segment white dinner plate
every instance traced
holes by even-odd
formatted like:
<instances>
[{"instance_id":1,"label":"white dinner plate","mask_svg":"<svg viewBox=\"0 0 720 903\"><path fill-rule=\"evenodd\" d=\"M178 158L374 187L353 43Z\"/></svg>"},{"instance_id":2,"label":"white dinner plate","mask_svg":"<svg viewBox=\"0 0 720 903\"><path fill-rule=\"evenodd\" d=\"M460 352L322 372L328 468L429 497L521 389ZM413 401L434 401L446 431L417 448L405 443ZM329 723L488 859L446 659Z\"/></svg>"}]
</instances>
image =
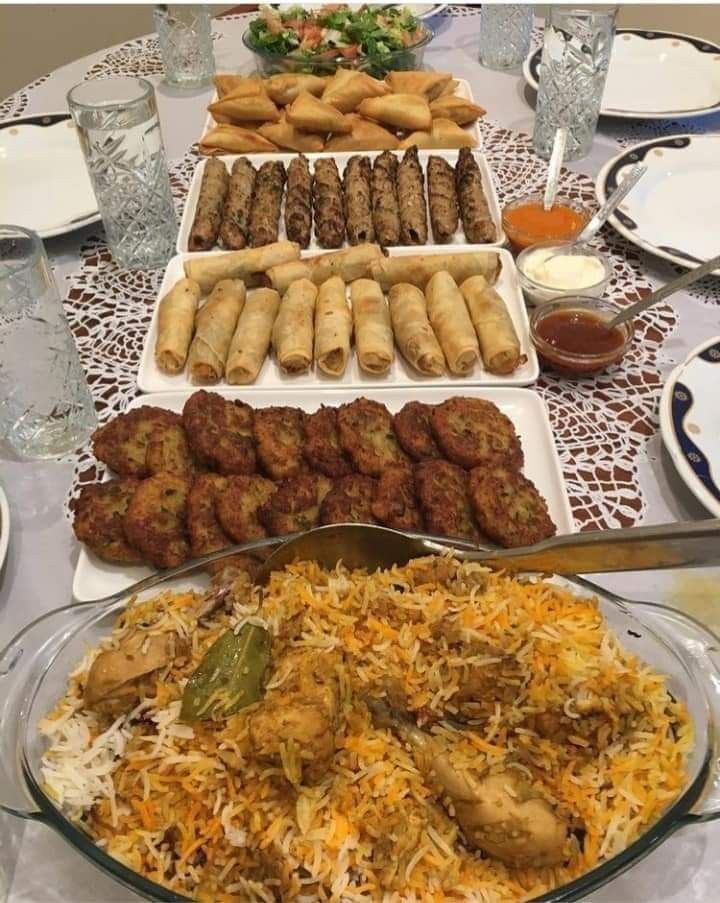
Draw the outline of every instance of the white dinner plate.
<instances>
[{"instance_id":1,"label":"white dinner plate","mask_svg":"<svg viewBox=\"0 0 720 903\"><path fill-rule=\"evenodd\" d=\"M528 359L512 373L505 377L489 373L479 363L467 377L457 377L447 373L440 377L424 377L408 365L396 349L395 359L388 373L382 377L368 374L361 370L354 349L344 375L339 378L328 377L315 368L303 374L284 374L269 351L255 383L241 387L246 396L268 389L278 392L319 389L324 393L337 388L364 390L368 388L383 389L411 386L417 389L432 386L450 386L457 392L470 385L526 386L535 382L540 374L536 351L530 339L528 317L514 260L508 250L480 245L453 246L453 254L487 250L500 254L502 265L500 275L494 287L505 301L521 345L521 351ZM183 261L199 255L186 253L172 258L168 265L160 288L143 349L138 372L138 387L142 392L189 391L199 388L190 382L186 373L167 375L157 368L154 352L157 338L159 303L176 282L184 277ZM390 256L404 256L416 254L432 255L446 252L446 246L393 247ZM316 251L301 252L303 257L310 257L320 252ZM228 253L215 251L208 254Z\"/></svg>"},{"instance_id":2,"label":"white dinner plate","mask_svg":"<svg viewBox=\"0 0 720 903\"><path fill-rule=\"evenodd\" d=\"M100 216L76 130L68 112L25 117L0 123L0 222L19 225L37 232L42 239L70 232L99 220Z\"/></svg>"},{"instance_id":3,"label":"white dinner plate","mask_svg":"<svg viewBox=\"0 0 720 903\"><path fill-rule=\"evenodd\" d=\"M650 140L624 150L604 165L596 180L596 195L601 205L634 164L643 160L649 170L632 190L609 221L624 237L641 248L682 266L693 267L718 254L720 250L720 135L692 135L686 134Z\"/></svg>"},{"instance_id":4,"label":"white dinner plate","mask_svg":"<svg viewBox=\"0 0 720 903\"><path fill-rule=\"evenodd\" d=\"M501 211L493 176L488 162L483 152L472 150L481 174L483 188L496 233L496 240L488 244L502 247L506 242L506 236L503 230ZM202 179L208 158L203 158L196 166L185 203L176 245L178 252L183 253L189 250L188 245L191 228L195 217ZM442 150L418 149L418 158L425 178L428 161L431 156L441 157L456 167L459 150ZM267 160L267 154L246 154L242 155L226 155L216 158L225 163L229 173L235 161L241 156L258 168ZM442 247L453 250L467 245L461 221L459 221L457 230L451 241ZM348 159L359 155L356 151L338 152L333 155L342 179ZM428 244L415 246L418 251L433 244L428 193L424 178L424 187L428 228ZM298 152L282 152L273 155L273 159L283 163L286 169L292 160L298 156ZM284 218L287 193L285 192L282 199L278 240L286 239ZM325 153L308 153L304 155L308 161L310 171L313 171L315 161L327 157ZM320 248L313 230L308 250L330 250ZM373 161L382 151L366 151L361 154ZM404 151L391 151L399 161L403 158Z\"/></svg>"},{"instance_id":5,"label":"white dinner plate","mask_svg":"<svg viewBox=\"0 0 720 903\"><path fill-rule=\"evenodd\" d=\"M0 484L0 572L4 563L8 548L10 531L10 515L8 501L2 486Z\"/></svg>"},{"instance_id":6,"label":"white dinner plate","mask_svg":"<svg viewBox=\"0 0 720 903\"><path fill-rule=\"evenodd\" d=\"M693 351L684 362L674 369L666 381L661 398L660 413L661 435L682 480L701 503L716 517L720 517L720 406L718 402L718 385L720 381L720 335L705 342Z\"/></svg>"},{"instance_id":7,"label":"white dinner plate","mask_svg":"<svg viewBox=\"0 0 720 903\"><path fill-rule=\"evenodd\" d=\"M276 391L255 392L250 400L244 390L218 390L225 398L249 400L253 407L265 407L284 403L297 406L308 412L316 411L321 404L337 406L361 396L382 402L394 414L408 401L421 401L434 405L458 394L483 398L496 404L513 422L525 453L524 473L535 485L547 502L549 513L560 535L574 532L575 527L545 404L536 393L524 389L508 388L446 388L370 390L364 391L331 390L321 394L313 391L297 392L289 399L283 400ZM115 565L103 562L82 546L74 577L73 594L76 601L85 601L118 592L152 573L148 567ZM151 399L140 397L133 400L128 407L132 409L148 403L180 413L191 391L160 393Z\"/></svg>"},{"instance_id":8,"label":"white dinner plate","mask_svg":"<svg viewBox=\"0 0 720 903\"><path fill-rule=\"evenodd\" d=\"M614 42L601 108L601 115L634 119L655 119L692 117L720 110L720 46L700 38L679 33L633 29L618 29ZM538 48L525 61L523 71L526 81L537 91L542 48Z\"/></svg>"}]
</instances>

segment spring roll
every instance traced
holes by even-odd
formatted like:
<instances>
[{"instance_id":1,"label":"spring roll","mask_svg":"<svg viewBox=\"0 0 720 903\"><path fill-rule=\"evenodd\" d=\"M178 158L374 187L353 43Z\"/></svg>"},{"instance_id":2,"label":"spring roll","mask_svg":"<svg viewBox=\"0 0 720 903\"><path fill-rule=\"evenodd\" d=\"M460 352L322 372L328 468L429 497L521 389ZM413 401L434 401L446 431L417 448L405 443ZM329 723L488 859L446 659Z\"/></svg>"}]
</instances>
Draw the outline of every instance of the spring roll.
<instances>
[{"instance_id":1,"label":"spring roll","mask_svg":"<svg viewBox=\"0 0 720 903\"><path fill-rule=\"evenodd\" d=\"M428 318L443 351L450 371L453 375L465 376L471 373L479 358L479 344L464 299L455 281L449 273L441 271L436 273L428 282L425 290Z\"/></svg>"},{"instance_id":2,"label":"spring roll","mask_svg":"<svg viewBox=\"0 0 720 903\"><path fill-rule=\"evenodd\" d=\"M473 275L483 275L490 284L495 282L500 271L500 256L492 250L460 253L446 253L430 255L414 255L379 258L370 263L371 278L379 282L384 291L388 291L392 285L402 282L407 282L423 289L431 277L437 272L446 271L459 283Z\"/></svg>"},{"instance_id":3,"label":"spring roll","mask_svg":"<svg viewBox=\"0 0 720 903\"><path fill-rule=\"evenodd\" d=\"M314 164L313 184L312 185L315 228L315 232L319 245L324 248L338 248L343 244L345 236L345 216L344 218L342 188L338 171L334 159L317 159Z\"/></svg>"},{"instance_id":4,"label":"spring roll","mask_svg":"<svg viewBox=\"0 0 720 903\"><path fill-rule=\"evenodd\" d=\"M158 329L155 350L155 358L158 368L165 374L179 374L184 368L193 333L195 316L201 294L201 286L190 278L184 278L175 283L171 290L161 299L158 312Z\"/></svg>"},{"instance_id":5,"label":"spring roll","mask_svg":"<svg viewBox=\"0 0 720 903\"><path fill-rule=\"evenodd\" d=\"M313 357L314 315L318 287L308 279L300 279L291 284L282 300L272 334L272 343L276 358L281 369L287 373L300 373L309 370Z\"/></svg>"},{"instance_id":6,"label":"spring roll","mask_svg":"<svg viewBox=\"0 0 720 903\"><path fill-rule=\"evenodd\" d=\"M315 359L320 370L329 376L341 377L345 371L350 354L350 345L352 333L352 317L346 299L346 286L341 277L335 276L324 282L319 288L315 313Z\"/></svg>"},{"instance_id":7,"label":"spring roll","mask_svg":"<svg viewBox=\"0 0 720 903\"><path fill-rule=\"evenodd\" d=\"M268 161L263 163L257 173L248 230L251 246L258 247L276 242L278 238L281 205L286 178L285 168L280 161Z\"/></svg>"},{"instance_id":8,"label":"spring roll","mask_svg":"<svg viewBox=\"0 0 720 903\"><path fill-rule=\"evenodd\" d=\"M334 275L338 275L347 283L362 278L369 278L372 262L383 258L383 252L377 244L365 243L344 250L322 254L310 259L312 269L311 280L319 285Z\"/></svg>"},{"instance_id":9,"label":"spring roll","mask_svg":"<svg viewBox=\"0 0 720 903\"><path fill-rule=\"evenodd\" d=\"M284 216L286 233L289 240L295 241L303 248L307 248L311 237L312 213L311 203L312 195L312 182L307 159L304 155L300 154L291 161L288 167L287 191Z\"/></svg>"},{"instance_id":10,"label":"spring roll","mask_svg":"<svg viewBox=\"0 0 720 903\"><path fill-rule=\"evenodd\" d=\"M223 211L230 180L225 164L221 161L211 157L205 163L195 214L188 241L188 251L201 251L211 249L217 240L223 216Z\"/></svg>"},{"instance_id":11,"label":"spring roll","mask_svg":"<svg viewBox=\"0 0 720 903\"><path fill-rule=\"evenodd\" d=\"M347 161L343 176L343 186L346 222L348 242L353 245L374 241L374 232L371 208L371 167L368 157L355 155Z\"/></svg>"},{"instance_id":12,"label":"spring roll","mask_svg":"<svg viewBox=\"0 0 720 903\"><path fill-rule=\"evenodd\" d=\"M273 326L280 306L280 297L277 292L271 289L259 288L247 293L246 301L238 322L231 342L226 365L226 381L231 384L248 384L255 381L265 360L270 345Z\"/></svg>"},{"instance_id":13,"label":"spring roll","mask_svg":"<svg viewBox=\"0 0 720 903\"><path fill-rule=\"evenodd\" d=\"M389 309L380 286L372 280L361 278L351 284L351 295L352 311L358 360L361 367L365 372L375 375L383 375L389 371L394 358L393 335Z\"/></svg>"},{"instance_id":14,"label":"spring roll","mask_svg":"<svg viewBox=\"0 0 720 903\"><path fill-rule=\"evenodd\" d=\"M248 229L251 206L251 202L256 176L255 168L246 158L240 157L233 165L219 233L220 242L226 248L232 250L240 250L246 247L248 239Z\"/></svg>"},{"instance_id":15,"label":"spring roll","mask_svg":"<svg viewBox=\"0 0 720 903\"><path fill-rule=\"evenodd\" d=\"M483 243L494 242L497 237L496 228L491 215L483 188L481 172L472 151L468 148L460 148L456 169L456 182L459 205L465 233L468 242L475 243Z\"/></svg>"},{"instance_id":16,"label":"spring roll","mask_svg":"<svg viewBox=\"0 0 720 903\"><path fill-rule=\"evenodd\" d=\"M392 326L396 342L404 358L420 373L427 376L442 376L445 371L445 360L442 349L429 322L425 297L420 289L408 283L400 283L391 288L388 297Z\"/></svg>"},{"instance_id":17,"label":"spring roll","mask_svg":"<svg viewBox=\"0 0 720 903\"><path fill-rule=\"evenodd\" d=\"M185 276L197 282L203 295L208 295L219 280L226 279L242 279L247 283L248 277L265 272L272 267L282 263L299 259L300 249L296 243L288 241L279 241L260 248L252 248L221 254L217 254L191 258L184 262Z\"/></svg>"},{"instance_id":18,"label":"spring roll","mask_svg":"<svg viewBox=\"0 0 720 903\"><path fill-rule=\"evenodd\" d=\"M407 149L397 169L397 190L400 201L399 209L400 219L400 242L404 245L426 244L428 235L427 228L427 219L423 172L418 159L418 148L414 146Z\"/></svg>"},{"instance_id":19,"label":"spring roll","mask_svg":"<svg viewBox=\"0 0 720 903\"><path fill-rule=\"evenodd\" d=\"M396 156L387 150L376 157L373 165L371 181L371 190L373 221L377 241L383 246L398 245L400 241L400 217L397 190L397 174L398 162Z\"/></svg>"},{"instance_id":20,"label":"spring roll","mask_svg":"<svg viewBox=\"0 0 720 903\"><path fill-rule=\"evenodd\" d=\"M311 261L306 259L304 260L294 260L274 266L268 269L266 274L273 289L277 291L282 297L293 282L300 279L312 279L312 273Z\"/></svg>"},{"instance_id":21,"label":"spring roll","mask_svg":"<svg viewBox=\"0 0 720 903\"><path fill-rule=\"evenodd\" d=\"M238 319L245 303L246 292L243 280L221 280L216 285L209 297L197 313L195 319L195 334L190 347L187 363L189 377L192 382L198 384L213 384L219 382L223 375L230 345L236 328Z\"/></svg>"},{"instance_id":22,"label":"spring roll","mask_svg":"<svg viewBox=\"0 0 720 903\"><path fill-rule=\"evenodd\" d=\"M475 276L464 281L460 288L467 304L471 319L476 331L485 368L491 373L501 375L509 375L528 359L522 352L520 342L505 302L496 290L492 288L482 276Z\"/></svg>"}]
</instances>

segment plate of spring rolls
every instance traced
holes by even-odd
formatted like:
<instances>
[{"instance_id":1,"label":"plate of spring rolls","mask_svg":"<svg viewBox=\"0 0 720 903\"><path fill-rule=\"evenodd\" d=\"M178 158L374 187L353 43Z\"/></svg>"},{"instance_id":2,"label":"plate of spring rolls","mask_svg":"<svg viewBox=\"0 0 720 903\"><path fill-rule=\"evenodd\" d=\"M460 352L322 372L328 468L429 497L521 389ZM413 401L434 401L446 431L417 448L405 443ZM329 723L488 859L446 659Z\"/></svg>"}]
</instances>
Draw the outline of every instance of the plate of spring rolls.
<instances>
[{"instance_id":1,"label":"plate of spring rolls","mask_svg":"<svg viewBox=\"0 0 720 903\"><path fill-rule=\"evenodd\" d=\"M427 70L390 72L384 80L375 79L364 71L340 68L331 76L285 73L268 77L222 74L215 76L216 93L208 108L208 117L198 147L200 154L212 156L230 154L273 154L290 151L331 154L347 151L402 149L415 145L420 148L451 149L480 146L481 138L477 122L487 111L474 102L469 83L448 73Z\"/></svg>"},{"instance_id":2,"label":"plate of spring rolls","mask_svg":"<svg viewBox=\"0 0 720 903\"><path fill-rule=\"evenodd\" d=\"M414 146L406 150L359 153L339 153L330 158L321 154L278 154L272 159L257 155L211 158L201 161L195 171L183 213L177 244L178 251L238 250L286 239L297 242L303 249L329 249L375 241L385 247L437 244L446 245L482 244L502 245L505 241L498 198L489 164L482 153L466 148L459 151L420 151Z\"/></svg>"},{"instance_id":3,"label":"plate of spring rolls","mask_svg":"<svg viewBox=\"0 0 720 903\"><path fill-rule=\"evenodd\" d=\"M507 250L482 246L395 248L387 254L377 244L367 243L336 251L301 251L298 244L285 240L261 247L223 253L176 255L167 266L143 350L137 384L144 393L214 385L241 385L249 389L278 389L426 385L529 385L537 379L539 370L514 261Z\"/></svg>"}]
</instances>

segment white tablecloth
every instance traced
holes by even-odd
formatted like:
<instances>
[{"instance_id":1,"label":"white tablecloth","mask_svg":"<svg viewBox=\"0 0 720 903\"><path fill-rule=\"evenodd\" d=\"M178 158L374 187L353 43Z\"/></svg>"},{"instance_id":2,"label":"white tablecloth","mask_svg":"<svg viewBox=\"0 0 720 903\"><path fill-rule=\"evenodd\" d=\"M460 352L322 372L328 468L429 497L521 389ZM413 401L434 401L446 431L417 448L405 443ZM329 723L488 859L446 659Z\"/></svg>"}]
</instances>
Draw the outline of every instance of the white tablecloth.
<instances>
[{"instance_id":1,"label":"white tablecloth","mask_svg":"<svg viewBox=\"0 0 720 903\"><path fill-rule=\"evenodd\" d=\"M9 498L12 526L9 553L0 584L0 646L33 617L68 601L78 546L62 507L73 472L72 462L19 462L0 450L0 478ZM714 899L720 880L720 825L716 823L682 830L632 870L591 896L594 901L687 903ZM136 898L99 872L45 826L26 823L9 897L11 903L44 903L48 901L122 901ZM510 130L532 133L534 100L518 72L500 73L484 69L476 62L479 28L477 15L452 15L436 19L438 34L425 59L432 68L448 70L470 82L476 100L488 109L488 119ZM148 41L137 41L72 62L0 105L0 114L9 117L66 110L66 91L89 74L124 71L149 49ZM644 505L644 522L652 523L709 516L679 480L655 430L636 460ZM201 134L211 90L183 93L162 85L158 76L150 76L156 84L163 133L169 161L180 159ZM601 578L597 581L627 596L677 605L693 598L720 579L720 568L681 574L670 572ZM679 313L677 329L662 344L663 376L702 340L720 333L720 316L716 299L699 293L684 296L676 306ZM590 156L570 168L591 177L624 144L661 134L671 126L602 123ZM215 22L217 71L250 69L250 60L239 39L247 18L235 17ZM61 292L78 268L80 245L93 232L93 227L46 243ZM672 267L643 255L643 270L651 283L672 277ZM674 130L719 130L720 116L694 121ZM0 874L3 860L14 858L0 824ZM12 830L17 833L21 822L12 822Z\"/></svg>"}]
</instances>

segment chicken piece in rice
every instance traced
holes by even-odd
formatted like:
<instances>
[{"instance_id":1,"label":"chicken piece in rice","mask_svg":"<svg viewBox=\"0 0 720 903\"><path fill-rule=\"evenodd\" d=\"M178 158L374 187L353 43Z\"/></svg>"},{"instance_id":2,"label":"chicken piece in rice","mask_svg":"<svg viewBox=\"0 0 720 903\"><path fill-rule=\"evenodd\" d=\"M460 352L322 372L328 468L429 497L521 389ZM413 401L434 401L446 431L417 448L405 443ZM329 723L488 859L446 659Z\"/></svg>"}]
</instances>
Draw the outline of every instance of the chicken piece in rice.
<instances>
[{"instance_id":1,"label":"chicken piece in rice","mask_svg":"<svg viewBox=\"0 0 720 903\"><path fill-rule=\"evenodd\" d=\"M291 783L316 783L325 776L335 751L335 735L339 718L339 688L337 674L332 663L319 656L316 649L299 648L290 651L280 662L278 669L260 706L249 718L249 732L250 740L256 754L281 764Z\"/></svg>"}]
</instances>

